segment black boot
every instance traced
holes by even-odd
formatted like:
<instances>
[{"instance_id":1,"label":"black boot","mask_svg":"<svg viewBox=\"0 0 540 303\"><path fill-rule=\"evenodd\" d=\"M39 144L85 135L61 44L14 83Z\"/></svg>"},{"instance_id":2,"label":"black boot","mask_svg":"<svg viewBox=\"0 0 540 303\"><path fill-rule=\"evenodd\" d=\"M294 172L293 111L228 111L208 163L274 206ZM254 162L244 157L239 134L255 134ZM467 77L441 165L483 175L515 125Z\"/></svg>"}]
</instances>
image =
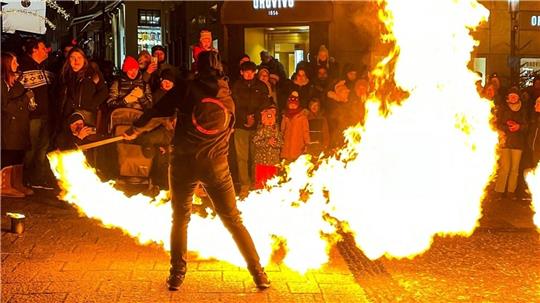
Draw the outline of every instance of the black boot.
<instances>
[{"instance_id":1,"label":"black boot","mask_svg":"<svg viewBox=\"0 0 540 303\"><path fill-rule=\"evenodd\" d=\"M257 288L263 290L269 288L271 283L266 273L263 268L259 267L254 269L250 269L250 272L252 276Z\"/></svg>"},{"instance_id":2,"label":"black boot","mask_svg":"<svg viewBox=\"0 0 540 303\"><path fill-rule=\"evenodd\" d=\"M171 269L170 274L166 281L168 286L168 289L172 291L177 291L180 287L183 282L185 277L185 273L177 271L175 271Z\"/></svg>"}]
</instances>

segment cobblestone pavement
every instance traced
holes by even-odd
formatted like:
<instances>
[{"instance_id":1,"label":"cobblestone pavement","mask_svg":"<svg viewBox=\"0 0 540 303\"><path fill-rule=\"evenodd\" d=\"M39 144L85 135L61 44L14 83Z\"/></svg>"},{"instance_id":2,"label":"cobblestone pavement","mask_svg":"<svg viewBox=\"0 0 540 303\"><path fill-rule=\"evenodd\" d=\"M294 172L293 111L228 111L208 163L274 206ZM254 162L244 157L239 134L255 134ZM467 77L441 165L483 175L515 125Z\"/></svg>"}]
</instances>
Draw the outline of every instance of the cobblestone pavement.
<instances>
[{"instance_id":1,"label":"cobblestone pavement","mask_svg":"<svg viewBox=\"0 0 540 303\"><path fill-rule=\"evenodd\" d=\"M540 236L532 227L531 213L526 205L503 201L489 207L485 210L481 228L470 237L436 238L430 250L413 260L391 260L384 258L371 262L355 247L353 239L349 237L331 250L331 262L319 270L309 272L304 276L277 265L266 268L273 283L271 289L261 292L256 289L247 270L223 262L194 260L190 264L190 270L180 291L170 293L163 283L168 273L168 255L159 246L141 246L118 230L100 227L96 221L79 217L74 209L66 203L56 200L51 192L41 192L27 200L2 199L1 273L2 283L1 302L320 302L540 302ZM21 235L9 233L9 222L4 215L9 211L26 213L25 232Z\"/></svg>"}]
</instances>

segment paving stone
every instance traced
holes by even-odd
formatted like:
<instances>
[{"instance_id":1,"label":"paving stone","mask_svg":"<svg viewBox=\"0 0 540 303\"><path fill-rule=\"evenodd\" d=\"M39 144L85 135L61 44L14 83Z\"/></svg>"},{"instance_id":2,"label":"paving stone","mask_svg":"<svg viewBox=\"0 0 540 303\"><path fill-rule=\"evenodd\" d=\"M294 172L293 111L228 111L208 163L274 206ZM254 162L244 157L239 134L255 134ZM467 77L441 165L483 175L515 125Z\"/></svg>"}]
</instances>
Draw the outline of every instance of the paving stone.
<instances>
[{"instance_id":1,"label":"paving stone","mask_svg":"<svg viewBox=\"0 0 540 303\"><path fill-rule=\"evenodd\" d=\"M96 271L89 271L85 272L81 279L82 280L103 281L103 280L108 281L118 281L129 280L131 276L132 272L130 271L116 271L108 270L100 271L102 270L98 270Z\"/></svg>"},{"instance_id":2,"label":"paving stone","mask_svg":"<svg viewBox=\"0 0 540 303\"><path fill-rule=\"evenodd\" d=\"M37 303L60 303L64 302L68 294L66 293L43 293L41 294L16 294L10 299L9 303L30 303L28 302Z\"/></svg>"},{"instance_id":3,"label":"paving stone","mask_svg":"<svg viewBox=\"0 0 540 303\"><path fill-rule=\"evenodd\" d=\"M540 239L536 231L523 228L514 228L525 224L528 219L518 224L519 218L510 218L505 212L505 229L494 227L492 217L489 228L480 228L470 237L436 237L429 251L411 260L403 260L382 258L371 262L348 238L331 248L328 262L319 269L300 274L281 264L270 264L265 266L272 283L271 289L261 291L256 288L249 273L245 268L214 260L199 260L194 252L189 254L188 274L179 292L170 292L165 285L169 267L169 254L156 244L142 246L119 230L103 228L94 220L79 217L75 210L52 197L33 197L30 204L25 200L6 204L3 198L1 202L4 211L18 210L28 215L27 228L24 234L19 236L2 231L1 252L2 302L111 302L359 302L540 302ZM527 213L521 210L517 216Z\"/></svg>"},{"instance_id":4,"label":"paving stone","mask_svg":"<svg viewBox=\"0 0 540 303\"><path fill-rule=\"evenodd\" d=\"M322 297L318 299L311 294L288 294L284 293L286 294L269 294L269 302L290 303L303 303L322 302Z\"/></svg>"},{"instance_id":5,"label":"paving stone","mask_svg":"<svg viewBox=\"0 0 540 303\"><path fill-rule=\"evenodd\" d=\"M321 291L318 283L309 281L311 282L288 282L287 285L289 286L290 292L294 294L297 293L321 293Z\"/></svg>"}]
</instances>

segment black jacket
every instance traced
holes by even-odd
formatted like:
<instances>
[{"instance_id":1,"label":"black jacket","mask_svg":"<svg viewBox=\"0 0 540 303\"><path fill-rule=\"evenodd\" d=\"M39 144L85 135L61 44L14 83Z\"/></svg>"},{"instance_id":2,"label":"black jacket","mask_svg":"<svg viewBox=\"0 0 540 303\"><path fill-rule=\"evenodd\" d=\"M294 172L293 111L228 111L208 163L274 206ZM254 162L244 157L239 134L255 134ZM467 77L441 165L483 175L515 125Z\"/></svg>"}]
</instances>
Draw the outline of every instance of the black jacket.
<instances>
[{"instance_id":1,"label":"black jacket","mask_svg":"<svg viewBox=\"0 0 540 303\"><path fill-rule=\"evenodd\" d=\"M522 104L520 110L516 111L512 111L509 107L506 102L497 107L496 112L497 126L500 130L504 132L505 136L503 140L502 148L517 149L523 150L525 147L526 137L528 125L526 110ZM520 126L519 130L515 132L510 132L507 122L511 120L519 124Z\"/></svg>"},{"instance_id":2,"label":"black jacket","mask_svg":"<svg viewBox=\"0 0 540 303\"><path fill-rule=\"evenodd\" d=\"M74 77L63 82L60 89L60 101L61 123L57 123L60 128L71 114L76 111L85 111L91 114L90 124L94 124L98 108L107 98L109 92L102 76L98 71L88 71L83 77ZM97 85L93 80L98 79Z\"/></svg>"},{"instance_id":3,"label":"black jacket","mask_svg":"<svg viewBox=\"0 0 540 303\"><path fill-rule=\"evenodd\" d=\"M39 64L33 60L30 56L25 55L20 58L20 69L22 72L21 82L26 89L32 89L35 96L35 101L37 104L37 108L29 114L31 119L42 118L48 118L49 110L50 107L54 107L55 105L51 103L55 80L55 75L47 68L47 60Z\"/></svg>"},{"instance_id":4,"label":"black jacket","mask_svg":"<svg viewBox=\"0 0 540 303\"><path fill-rule=\"evenodd\" d=\"M15 82L14 86L8 90L7 84L2 79L1 90L1 146L2 150L24 150L30 147L29 132L29 113L28 106L29 100L26 94L26 90L20 82Z\"/></svg>"},{"instance_id":5,"label":"black jacket","mask_svg":"<svg viewBox=\"0 0 540 303\"><path fill-rule=\"evenodd\" d=\"M176 125L173 142L174 154L184 157L191 157L197 159L215 159L228 156L229 147L228 142L231 134L234 121L234 103L227 82L224 78L218 78L214 76L206 76L198 75L195 79L179 83L162 97L160 101L153 108L146 110L140 118L133 123L135 130L142 128L149 123L152 118L165 117L173 116L177 110L178 119ZM226 108L229 115L229 122L227 129L216 134L210 135L201 133L192 122L192 117L194 106L199 103L205 98L215 98L220 100Z\"/></svg>"},{"instance_id":6,"label":"black jacket","mask_svg":"<svg viewBox=\"0 0 540 303\"><path fill-rule=\"evenodd\" d=\"M235 115L236 117L236 121L235 128L250 130L255 130L257 127L258 118L257 118L260 107L268 101L268 89L265 83L257 79L249 80L239 79L233 86L232 94L236 109ZM252 127L245 127L244 125L247 121L247 115L254 115L256 120Z\"/></svg>"},{"instance_id":7,"label":"black jacket","mask_svg":"<svg viewBox=\"0 0 540 303\"><path fill-rule=\"evenodd\" d=\"M119 107L132 108L142 110L152 107L152 92L149 84L143 81L143 77L140 73L134 80L130 79L124 75L118 79L113 82L110 88L109 99L108 97L107 103L110 108L121 108ZM143 96L139 98L137 102L131 103L128 104L124 99L135 87L140 87L143 92Z\"/></svg>"}]
</instances>

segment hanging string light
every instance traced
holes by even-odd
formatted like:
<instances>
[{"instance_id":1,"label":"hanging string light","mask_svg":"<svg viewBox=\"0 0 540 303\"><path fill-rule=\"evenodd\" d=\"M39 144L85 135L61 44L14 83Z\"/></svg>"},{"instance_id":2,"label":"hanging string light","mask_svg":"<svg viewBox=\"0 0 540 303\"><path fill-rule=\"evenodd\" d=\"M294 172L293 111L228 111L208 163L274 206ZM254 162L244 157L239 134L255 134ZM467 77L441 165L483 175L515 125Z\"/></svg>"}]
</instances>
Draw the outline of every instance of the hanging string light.
<instances>
[{"instance_id":1,"label":"hanging string light","mask_svg":"<svg viewBox=\"0 0 540 303\"><path fill-rule=\"evenodd\" d=\"M55 0L47 0L45 1L47 6L55 10L59 14L66 20L69 20L70 16L63 8L59 6Z\"/></svg>"},{"instance_id":2,"label":"hanging string light","mask_svg":"<svg viewBox=\"0 0 540 303\"><path fill-rule=\"evenodd\" d=\"M1 10L0 15L20 14L24 14L33 16L42 20L52 29L55 31L56 27L48 18L44 17L33 11L20 9L9 9L5 10Z\"/></svg>"}]
</instances>

